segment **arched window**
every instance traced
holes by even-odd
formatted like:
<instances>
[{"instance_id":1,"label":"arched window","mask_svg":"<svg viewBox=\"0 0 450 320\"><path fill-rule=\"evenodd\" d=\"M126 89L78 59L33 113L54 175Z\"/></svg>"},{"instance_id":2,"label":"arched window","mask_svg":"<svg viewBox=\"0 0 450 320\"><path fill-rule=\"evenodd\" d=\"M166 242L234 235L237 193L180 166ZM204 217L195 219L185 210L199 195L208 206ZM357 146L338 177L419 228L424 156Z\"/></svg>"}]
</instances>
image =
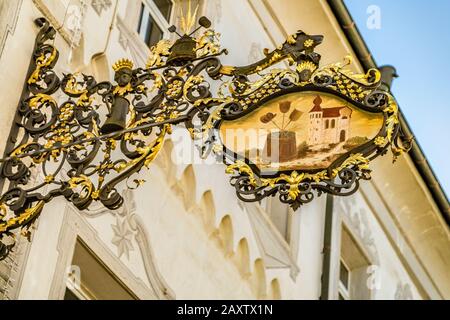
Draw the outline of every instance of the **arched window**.
<instances>
[{"instance_id":1,"label":"arched window","mask_svg":"<svg viewBox=\"0 0 450 320\"><path fill-rule=\"evenodd\" d=\"M335 119L332 119L331 122L331 128L335 128Z\"/></svg>"},{"instance_id":2,"label":"arched window","mask_svg":"<svg viewBox=\"0 0 450 320\"><path fill-rule=\"evenodd\" d=\"M328 129L329 127L329 122L328 118L325 122L325 129Z\"/></svg>"}]
</instances>

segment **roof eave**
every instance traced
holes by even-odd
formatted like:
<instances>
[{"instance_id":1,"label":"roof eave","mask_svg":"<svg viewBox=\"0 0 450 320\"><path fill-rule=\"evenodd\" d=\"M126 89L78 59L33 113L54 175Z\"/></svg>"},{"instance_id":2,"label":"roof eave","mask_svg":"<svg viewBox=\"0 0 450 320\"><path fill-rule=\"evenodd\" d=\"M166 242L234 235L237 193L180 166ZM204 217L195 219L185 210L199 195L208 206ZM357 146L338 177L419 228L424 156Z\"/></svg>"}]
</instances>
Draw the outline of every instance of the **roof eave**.
<instances>
[{"instance_id":1,"label":"roof eave","mask_svg":"<svg viewBox=\"0 0 450 320\"><path fill-rule=\"evenodd\" d=\"M367 46L349 12L343 0L327 0L330 7L362 66L366 71L372 68L378 68L378 67ZM409 153L420 175L428 187L433 198L439 208L441 213L448 225L450 225L450 205L447 197L426 158L418 142L414 138L410 153ZM404 134L408 137L413 137L412 131L401 111L400 112L400 123Z\"/></svg>"}]
</instances>

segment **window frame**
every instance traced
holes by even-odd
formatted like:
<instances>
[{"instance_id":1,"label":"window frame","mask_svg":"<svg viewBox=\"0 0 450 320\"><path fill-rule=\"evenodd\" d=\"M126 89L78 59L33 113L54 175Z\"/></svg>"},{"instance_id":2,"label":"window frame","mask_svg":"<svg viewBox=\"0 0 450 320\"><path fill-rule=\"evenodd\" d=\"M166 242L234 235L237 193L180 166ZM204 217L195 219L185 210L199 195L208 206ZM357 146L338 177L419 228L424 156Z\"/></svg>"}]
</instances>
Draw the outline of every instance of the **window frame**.
<instances>
[{"instance_id":1,"label":"window frame","mask_svg":"<svg viewBox=\"0 0 450 320\"><path fill-rule=\"evenodd\" d=\"M339 271L338 290L338 296L342 296L345 300L351 300L350 291L351 286L352 274L351 270L348 265L343 259L344 258L340 257ZM345 267L348 272L347 288L341 280L340 273L341 264Z\"/></svg>"},{"instance_id":2,"label":"window frame","mask_svg":"<svg viewBox=\"0 0 450 320\"><path fill-rule=\"evenodd\" d=\"M175 295L154 266L149 270L152 274L148 279L150 286L140 278L135 275L111 250L109 246L101 240L95 230L74 206L66 206L64 211L58 238L57 242L58 252L58 256L55 268L52 271L53 276L51 282L48 298L52 300L63 300L68 282L68 268L74 265L74 256L77 243L82 242L95 256L100 261L109 269L114 276L140 300L157 300L174 299ZM146 242L150 249L145 252L150 258L149 263L153 264L154 258L151 251L151 243ZM88 288L85 288L83 282L81 282L81 289L89 295ZM144 256L144 252L140 255Z\"/></svg>"},{"instance_id":3,"label":"window frame","mask_svg":"<svg viewBox=\"0 0 450 320\"><path fill-rule=\"evenodd\" d=\"M373 265L373 259L365 247L363 242L347 219L346 216L341 213L336 217L335 234L334 245L338 248L333 255L333 262L332 289L331 294L333 299L339 300L341 295L345 300L360 299L365 299L369 300L373 299L373 290L370 288L365 289L365 297L361 297L361 284L364 282L360 282L360 274L361 268L367 268ZM350 256L348 250L343 251L344 234L346 234L347 241L345 242L356 250L359 258L356 261L354 255ZM347 288L341 281L340 272L341 264L345 266L348 271L348 283ZM370 275L365 274L367 278Z\"/></svg>"},{"instance_id":4,"label":"window frame","mask_svg":"<svg viewBox=\"0 0 450 320\"><path fill-rule=\"evenodd\" d=\"M68 290L74 294L79 300L95 300L95 297L94 297L90 294L83 288L82 289L82 285L78 286L75 284L73 280L69 278L68 280L67 278L68 285L66 286L66 290Z\"/></svg>"},{"instance_id":5,"label":"window frame","mask_svg":"<svg viewBox=\"0 0 450 320\"><path fill-rule=\"evenodd\" d=\"M135 30L139 37L145 44L146 46L150 46L145 41L145 40L139 29L140 25L142 19L141 12L142 5L148 9L148 12L162 32L162 38L168 38L170 34L168 28L172 25L170 24L173 19L174 14L175 10L175 3L173 0L169 0L172 4L171 13L170 11L169 20L167 20L158 8L156 4L151 0L141 0L138 10L139 10L138 17L136 24Z\"/></svg>"}]
</instances>

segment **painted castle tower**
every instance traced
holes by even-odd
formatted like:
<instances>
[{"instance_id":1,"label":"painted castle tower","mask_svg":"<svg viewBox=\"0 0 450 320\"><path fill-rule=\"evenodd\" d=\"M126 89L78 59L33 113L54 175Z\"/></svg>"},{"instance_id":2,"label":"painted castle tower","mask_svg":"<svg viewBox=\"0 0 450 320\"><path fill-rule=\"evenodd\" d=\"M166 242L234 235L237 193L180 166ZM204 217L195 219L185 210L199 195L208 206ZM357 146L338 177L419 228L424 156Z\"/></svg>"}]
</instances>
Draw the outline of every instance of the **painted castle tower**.
<instances>
[{"instance_id":1,"label":"painted castle tower","mask_svg":"<svg viewBox=\"0 0 450 320\"><path fill-rule=\"evenodd\" d=\"M307 142L310 146L326 144L335 144L346 141L349 137L350 131L350 121L353 110L346 106L339 107L325 108L321 107L322 100L319 95L313 100L314 106L309 112L309 116L308 137Z\"/></svg>"}]
</instances>

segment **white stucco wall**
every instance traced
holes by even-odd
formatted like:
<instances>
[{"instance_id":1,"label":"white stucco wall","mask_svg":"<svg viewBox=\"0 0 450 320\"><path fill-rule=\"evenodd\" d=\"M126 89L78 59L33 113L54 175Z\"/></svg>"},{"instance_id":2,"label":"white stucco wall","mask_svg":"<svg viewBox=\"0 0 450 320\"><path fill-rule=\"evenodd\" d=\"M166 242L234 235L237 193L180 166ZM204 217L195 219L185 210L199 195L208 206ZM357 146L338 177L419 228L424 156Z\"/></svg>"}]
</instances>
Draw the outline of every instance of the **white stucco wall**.
<instances>
[{"instance_id":1,"label":"white stucco wall","mask_svg":"<svg viewBox=\"0 0 450 320\"><path fill-rule=\"evenodd\" d=\"M249 217L237 199L221 164L205 164L193 153L194 165L172 162L172 155L192 150L187 133L175 136L149 170L141 175L147 182L133 193L134 200L128 199L126 211L110 212L103 210L79 213L62 199L54 200L45 207L34 234L18 298L29 299L61 298L57 293L64 279L59 273L65 273L61 259L67 259L74 248L61 246L69 215L75 224L92 226L92 236L84 236L84 242L91 243L118 261L111 260L117 269L124 268L123 277L137 288L157 286L166 287L178 299L240 299L279 298L278 287L283 299L318 299L321 291L322 260L325 214L325 197L323 196L300 208L295 214L300 216L293 228L298 228L298 252L292 253L300 270L298 277L292 277L289 268L264 268L264 256ZM207 0L203 9L213 22L213 27L222 34L222 46L229 49L230 54L222 59L225 65L245 65L262 56L262 48L272 48L285 34L301 29L308 33L325 35L324 44L319 48L324 63L338 61L351 51L324 1L305 1ZM338 223L343 223L362 239L362 243L376 258L380 286L372 294L373 299L394 299L399 287L408 286L412 299L449 297L447 288L438 288L438 279L446 278L445 270L439 269L432 278L424 271L428 265L419 261L421 257L414 257L414 242L408 242L407 250L398 250L399 243L408 237L398 224L390 230L392 210L386 209L383 194L374 195L368 187L350 198L336 199L334 212ZM24 1L19 14L15 33L8 40L0 60L1 105L0 136L6 137L18 102L36 33L32 20L46 13L35 6L37 2L45 5L60 23L63 13L56 1ZM69 45L62 37L57 37L56 45L61 55L57 70L61 72L75 69L92 72L91 57L104 52L109 63L131 55L130 49L124 50L119 41L120 33L117 27L117 19L112 25L115 9L121 18L126 18L127 0L119 0L117 7L113 4L99 16L88 4L84 25L85 30L82 48L74 52L85 65L68 65ZM114 230L111 225L122 224L133 233L129 255L121 253L114 241ZM392 177L378 173L374 185L383 181L389 181ZM397 168L400 173L413 170L402 162ZM399 235L398 241L391 240L393 230ZM3 150L5 139L0 139L0 150ZM147 293L145 288L140 291L145 299ZM390 163L388 158L377 163Z\"/></svg>"}]
</instances>

